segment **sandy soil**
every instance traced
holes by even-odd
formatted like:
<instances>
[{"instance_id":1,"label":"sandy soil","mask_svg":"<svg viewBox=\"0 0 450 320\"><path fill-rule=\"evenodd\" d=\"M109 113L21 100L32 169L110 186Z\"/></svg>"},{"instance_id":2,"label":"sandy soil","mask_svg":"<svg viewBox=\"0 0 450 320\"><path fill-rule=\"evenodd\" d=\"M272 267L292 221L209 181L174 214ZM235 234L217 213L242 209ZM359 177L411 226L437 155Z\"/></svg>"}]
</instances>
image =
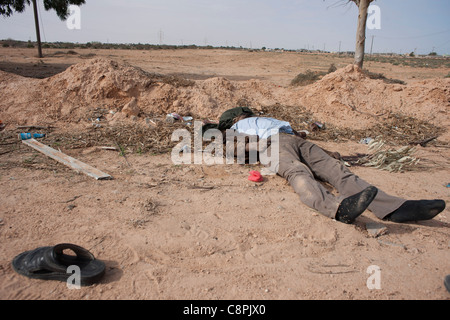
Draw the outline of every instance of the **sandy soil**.
<instances>
[{"instance_id":1,"label":"sandy soil","mask_svg":"<svg viewBox=\"0 0 450 320\"><path fill-rule=\"evenodd\" d=\"M448 207L434 220L403 224L380 221L368 210L351 226L326 218L303 205L291 188L281 177L267 175L261 184L247 181L249 171L262 169L256 165L174 165L169 154L156 155L131 152L124 157L117 152L96 147L76 148L60 147L63 152L112 175L114 180L97 181L56 162L20 143L10 152L6 144L0 146L0 299L425 299L448 300L450 296L443 284L444 277L450 273L450 210L448 206L450 174L449 132L445 132L433 143L417 149L425 167L421 170L393 173L365 167L352 167L353 172L388 193L409 199L445 199ZM35 50L0 48L0 119L8 125L2 135L14 133L17 125L51 125L57 128L51 135L92 127L87 114L99 106L117 111L105 120L112 124L121 121L142 124L148 117L173 111L216 119L222 111L244 98L253 107L286 101L289 106L305 106L326 123L347 127L365 127L384 120L384 114L399 112L449 129L450 81L443 78L449 69L422 69L369 63L370 70L408 82L404 87L366 78L341 58L306 54L238 52L215 50L142 51L77 50L77 54L51 54L56 51L46 50L48 57L41 59L34 58ZM64 242L75 243L88 249L108 267L100 283L77 290L69 290L64 283L29 279L13 272L11 260L22 251ZM287 85L296 74L306 70L326 70L333 62L340 70L305 88L292 88ZM346 155L367 152L367 147L354 139L345 142L317 141L319 145ZM146 73L185 75L196 82L186 87L153 79ZM381 267L381 289L368 289L369 266ZM381 222L388 230L383 234L373 238L366 229L366 223ZM138 115L133 117L120 111L133 98L137 99Z\"/></svg>"}]
</instances>

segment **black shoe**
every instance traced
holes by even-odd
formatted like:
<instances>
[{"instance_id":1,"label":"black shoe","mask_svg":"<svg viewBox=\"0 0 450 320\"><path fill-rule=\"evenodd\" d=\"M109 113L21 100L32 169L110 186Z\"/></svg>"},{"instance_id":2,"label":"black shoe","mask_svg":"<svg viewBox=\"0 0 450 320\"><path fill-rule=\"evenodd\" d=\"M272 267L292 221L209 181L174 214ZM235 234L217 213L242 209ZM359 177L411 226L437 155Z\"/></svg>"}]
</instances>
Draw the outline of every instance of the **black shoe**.
<instances>
[{"instance_id":1,"label":"black shoe","mask_svg":"<svg viewBox=\"0 0 450 320\"><path fill-rule=\"evenodd\" d=\"M446 203L442 200L409 200L404 203L396 210L387 216L385 219L386 220L399 223L410 221L428 220L433 218L445 209Z\"/></svg>"},{"instance_id":2,"label":"black shoe","mask_svg":"<svg viewBox=\"0 0 450 320\"><path fill-rule=\"evenodd\" d=\"M374 199L377 194L378 190L376 187L371 186L358 193L352 196L345 198L341 203L337 211L336 216L336 220L345 223L349 224L354 222L356 218L362 214L367 208Z\"/></svg>"},{"instance_id":3,"label":"black shoe","mask_svg":"<svg viewBox=\"0 0 450 320\"><path fill-rule=\"evenodd\" d=\"M450 292L450 275L447 275L444 280L444 284L448 292Z\"/></svg>"},{"instance_id":4,"label":"black shoe","mask_svg":"<svg viewBox=\"0 0 450 320\"><path fill-rule=\"evenodd\" d=\"M73 244L59 244L55 246L40 247L33 250L27 251L20 254L13 259L12 264L13 269L18 273L27 277L35 279L67 281L71 274L67 272L69 266L78 266L80 269L80 285L90 285L100 280L105 271L105 263L96 259L88 250ZM63 252L66 248L74 252L77 256L68 255Z\"/></svg>"}]
</instances>

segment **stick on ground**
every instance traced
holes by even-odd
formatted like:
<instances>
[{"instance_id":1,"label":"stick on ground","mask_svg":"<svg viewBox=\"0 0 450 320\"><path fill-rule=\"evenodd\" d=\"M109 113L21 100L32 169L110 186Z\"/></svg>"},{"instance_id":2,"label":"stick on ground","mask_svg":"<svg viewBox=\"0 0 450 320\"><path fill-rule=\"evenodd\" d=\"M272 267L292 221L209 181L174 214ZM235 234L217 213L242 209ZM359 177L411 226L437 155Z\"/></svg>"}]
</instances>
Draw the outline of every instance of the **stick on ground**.
<instances>
[{"instance_id":1,"label":"stick on ground","mask_svg":"<svg viewBox=\"0 0 450 320\"><path fill-rule=\"evenodd\" d=\"M93 167L82 162L63 153L41 143L34 139L27 140L23 140L22 142L32 148L63 164L70 167L76 171L81 172L85 174L98 180L105 180L112 179L111 176Z\"/></svg>"}]
</instances>

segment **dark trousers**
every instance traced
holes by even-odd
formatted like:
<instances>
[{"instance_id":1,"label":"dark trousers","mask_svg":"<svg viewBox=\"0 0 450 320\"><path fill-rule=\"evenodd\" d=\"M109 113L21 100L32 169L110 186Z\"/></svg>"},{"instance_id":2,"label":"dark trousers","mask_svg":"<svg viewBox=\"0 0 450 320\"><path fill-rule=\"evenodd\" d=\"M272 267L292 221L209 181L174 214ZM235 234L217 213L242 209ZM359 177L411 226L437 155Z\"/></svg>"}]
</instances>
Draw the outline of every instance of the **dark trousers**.
<instances>
[{"instance_id":1,"label":"dark trousers","mask_svg":"<svg viewBox=\"0 0 450 320\"><path fill-rule=\"evenodd\" d=\"M279 155L278 164L273 168L276 168L276 173L283 177L288 181L300 198L303 203L330 218L335 218L336 213L340 203L345 198L361 191L371 185L351 172L342 162L330 156L318 146L297 136L285 134L279 134ZM386 194L379 189L377 195L368 208L372 212L381 219L401 206L407 200ZM335 196L317 180L317 178L323 181L330 183L337 191L339 195Z\"/></svg>"}]
</instances>

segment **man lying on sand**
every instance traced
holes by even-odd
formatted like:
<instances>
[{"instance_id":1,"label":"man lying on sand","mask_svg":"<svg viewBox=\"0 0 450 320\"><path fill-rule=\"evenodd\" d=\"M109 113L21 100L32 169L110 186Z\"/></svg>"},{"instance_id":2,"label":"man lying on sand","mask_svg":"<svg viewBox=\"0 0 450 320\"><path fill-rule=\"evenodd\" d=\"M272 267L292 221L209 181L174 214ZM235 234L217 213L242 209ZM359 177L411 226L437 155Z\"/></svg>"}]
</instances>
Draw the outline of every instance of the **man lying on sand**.
<instances>
[{"instance_id":1,"label":"man lying on sand","mask_svg":"<svg viewBox=\"0 0 450 320\"><path fill-rule=\"evenodd\" d=\"M331 153L304 139L305 135L292 129L289 123L275 119L255 116L248 108L237 107L226 111L220 119L218 130L227 131L234 141L234 135L243 135L261 143L263 142L273 150L278 149L279 154L277 163L271 165L276 173L287 180L294 189L303 203L324 215L342 222L350 224L367 209L373 212L377 218L400 223L409 221L430 220L445 209L445 202L441 200L408 200L390 195L376 188L354 174L339 160L335 153ZM338 191L339 196L333 196L316 178L329 183ZM245 142L245 151L249 152L251 148L249 142ZM275 149L271 141L277 141L279 145ZM203 128L204 131L214 126L208 125Z\"/></svg>"}]
</instances>

